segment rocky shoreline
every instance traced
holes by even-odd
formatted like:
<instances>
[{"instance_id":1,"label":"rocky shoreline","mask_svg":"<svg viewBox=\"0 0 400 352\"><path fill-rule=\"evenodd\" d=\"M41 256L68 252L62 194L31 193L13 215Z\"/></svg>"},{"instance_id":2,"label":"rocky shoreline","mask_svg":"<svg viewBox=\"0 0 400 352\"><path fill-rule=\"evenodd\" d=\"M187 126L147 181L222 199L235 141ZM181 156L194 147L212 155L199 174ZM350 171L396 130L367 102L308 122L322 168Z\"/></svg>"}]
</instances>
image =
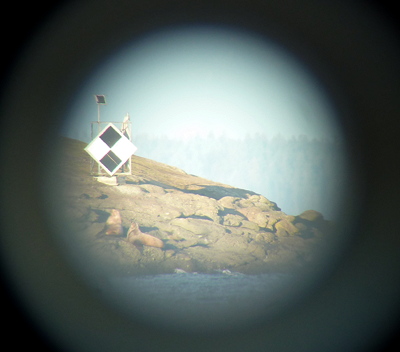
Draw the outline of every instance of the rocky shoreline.
<instances>
[{"instance_id":1,"label":"rocky shoreline","mask_svg":"<svg viewBox=\"0 0 400 352\"><path fill-rule=\"evenodd\" d=\"M327 240L334 232L333 225L315 210L309 210L297 216L287 215L273 202L261 195L190 175L179 169L137 156L132 157L132 175L119 177L116 185L109 185L96 181L89 173L89 157L84 151L85 144L77 140L64 139L62 143L63 162L59 165L63 204L63 215L69 228L69 238L80 254L102 272L121 275L173 273L177 270L208 273L218 270L228 270L249 274L272 272L291 272L312 267L324 251ZM126 241L126 236L132 220L139 224L140 230L163 241L163 248L135 245ZM122 235L97 237L114 208L121 213L123 231Z\"/></svg>"}]
</instances>

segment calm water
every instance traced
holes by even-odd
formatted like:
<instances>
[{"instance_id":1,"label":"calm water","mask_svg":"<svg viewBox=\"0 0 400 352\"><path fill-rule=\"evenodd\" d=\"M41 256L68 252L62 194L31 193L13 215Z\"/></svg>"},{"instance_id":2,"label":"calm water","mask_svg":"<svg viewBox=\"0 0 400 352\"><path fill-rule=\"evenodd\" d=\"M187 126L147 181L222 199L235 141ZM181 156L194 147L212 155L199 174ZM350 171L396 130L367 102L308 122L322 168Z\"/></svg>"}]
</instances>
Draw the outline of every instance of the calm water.
<instances>
[{"instance_id":1,"label":"calm water","mask_svg":"<svg viewBox=\"0 0 400 352\"><path fill-rule=\"evenodd\" d=\"M253 322L277 311L282 302L282 298L287 296L288 289L294 278L283 274L246 275L225 270L214 274L202 274L178 272L174 274L169 274L149 276L116 278L110 279L102 289L106 296L112 298L113 302L117 302L120 309L129 316L146 320L150 323L173 329L200 330L204 331L226 329Z\"/></svg>"}]
</instances>

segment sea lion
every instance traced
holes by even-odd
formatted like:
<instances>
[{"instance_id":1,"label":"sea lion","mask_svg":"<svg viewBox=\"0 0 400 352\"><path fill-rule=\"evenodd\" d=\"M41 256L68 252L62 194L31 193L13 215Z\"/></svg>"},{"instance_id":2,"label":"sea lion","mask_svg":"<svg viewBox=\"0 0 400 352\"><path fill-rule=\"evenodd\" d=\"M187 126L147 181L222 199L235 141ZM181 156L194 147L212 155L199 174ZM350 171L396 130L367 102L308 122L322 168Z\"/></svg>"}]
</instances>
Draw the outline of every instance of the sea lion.
<instances>
[{"instance_id":1,"label":"sea lion","mask_svg":"<svg viewBox=\"0 0 400 352\"><path fill-rule=\"evenodd\" d=\"M133 221L132 221L129 229L127 233L127 241L134 244L138 244L155 247L160 248L164 247L164 242L159 239L158 238L146 233L142 233L139 228L138 224Z\"/></svg>"},{"instance_id":2,"label":"sea lion","mask_svg":"<svg viewBox=\"0 0 400 352\"><path fill-rule=\"evenodd\" d=\"M99 232L95 237L99 237L111 235L117 236L122 235L123 231L122 222L121 216L119 211L115 209L111 209L111 213L106 222L105 226L102 231Z\"/></svg>"}]
</instances>

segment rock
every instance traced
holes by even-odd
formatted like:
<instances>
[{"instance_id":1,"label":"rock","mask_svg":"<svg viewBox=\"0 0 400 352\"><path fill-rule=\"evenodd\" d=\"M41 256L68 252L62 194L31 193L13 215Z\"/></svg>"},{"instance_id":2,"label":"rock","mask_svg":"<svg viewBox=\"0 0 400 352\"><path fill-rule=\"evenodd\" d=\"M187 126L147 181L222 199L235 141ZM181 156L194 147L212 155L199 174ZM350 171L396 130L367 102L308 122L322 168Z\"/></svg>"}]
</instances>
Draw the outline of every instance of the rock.
<instances>
[{"instance_id":1,"label":"rock","mask_svg":"<svg viewBox=\"0 0 400 352\"><path fill-rule=\"evenodd\" d=\"M186 217L195 216L207 218L214 221L219 222L219 217L218 213L222 208L215 199L205 197L200 195L194 194L189 194L180 192L178 193L168 193L161 197L160 196L160 201L166 209L172 208L177 209Z\"/></svg>"},{"instance_id":2,"label":"rock","mask_svg":"<svg viewBox=\"0 0 400 352\"><path fill-rule=\"evenodd\" d=\"M260 260L264 260L266 256L266 252L265 252L264 248L256 244L253 243L249 245L248 250L251 254L253 256L257 259Z\"/></svg>"},{"instance_id":3,"label":"rock","mask_svg":"<svg viewBox=\"0 0 400 352\"><path fill-rule=\"evenodd\" d=\"M332 224L328 221L324 220L323 215L317 211L311 210L307 210L295 218L294 222L295 226L299 229L303 238L323 237L324 235L332 234Z\"/></svg>"},{"instance_id":4,"label":"rock","mask_svg":"<svg viewBox=\"0 0 400 352\"><path fill-rule=\"evenodd\" d=\"M257 234L255 240L261 242L270 243L274 241L275 241L275 237L276 237L274 233L270 232L261 232Z\"/></svg>"},{"instance_id":5,"label":"rock","mask_svg":"<svg viewBox=\"0 0 400 352\"><path fill-rule=\"evenodd\" d=\"M321 247L327 232L332 232L332 225L318 212L309 210L296 217L286 214L264 196L194 176L176 168L137 156L132 156L132 168L134 175L126 176L125 182L118 185L108 185L97 182L87 171L89 162L84 151L84 144L77 141L66 140L73 148L64 148L66 170L60 170L60 187L63 191L60 201L66 221L69 227L68 240L75 245L74 256L94 267L102 273L122 275L172 273L177 269L187 272L213 272L218 269L247 273L278 272L294 270L312 262L313 253ZM140 247L126 241L126 235L132 220L138 224L143 232L162 240L164 248ZM122 221L122 235L96 239L96 234L104 228L111 209L119 210Z\"/></svg>"},{"instance_id":6,"label":"rock","mask_svg":"<svg viewBox=\"0 0 400 352\"><path fill-rule=\"evenodd\" d=\"M198 242L201 242L207 245L216 242L220 237L225 235L227 232L226 228L221 225L208 220L187 218L178 218L171 221L170 224L181 228L197 236Z\"/></svg>"},{"instance_id":7,"label":"rock","mask_svg":"<svg viewBox=\"0 0 400 352\"><path fill-rule=\"evenodd\" d=\"M167 192L162 187L150 184L143 184L145 185L140 185L140 188L146 192L154 194L164 194Z\"/></svg>"},{"instance_id":8,"label":"rock","mask_svg":"<svg viewBox=\"0 0 400 352\"><path fill-rule=\"evenodd\" d=\"M232 226L237 227L242 225L243 217L237 215L229 214L228 214L223 217L222 224L226 226Z\"/></svg>"},{"instance_id":9,"label":"rock","mask_svg":"<svg viewBox=\"0 0 400 352\"><path fill-rule=\"evenodd\" d=\"M241 207L237 209L238 211L239 212L245 216L247 220L257 223L260 227L265 227L267 221L263 221L262 215L261 217L258 215L262 214L262 210L257 207L253 206L243 208Z\"/></svg>"},{"instance_id":10,"label":"rock","mask_svg":"<svg viewBox=\"0 0 400 352\"><path fill-rule=\"evenodd\" d=\"M178 218L171 221L170 224L173 225L181 227L197 235L208 234L211 230L207 223L205 223L205 220L192 219L182 218Z\"/></svg>"},{"instance_id":11,"label":"rock","mask_svg":"<svg viewBox=\"0 0 400 352\"><path fill-rule=\"evenodd\" d=\"M109 185L118 185L117 178L116 176L112 177L105 176L101 176L99 177L95 177L96 180L101 183Z\"/></svg>"},{"instance_id":12,"label":"rock","mask_svg":"<svg viewBox=\"0 0 400 352\"><path fill-rule=\"evenodd\" d=\"M304 223L300 222L297 222L293 224L298 228L298 230L301 232L307 231L308 229L308 228Z\"/></svg>"},{"instance_id":13,"label":"rock","mask_svg":"<svg viewBox=\"0 0 400 352\"><path fill-rule=\"evenodd\" d=\"M135 196L136 195L144 194L144 192L142 188L140 186L128 185L124 184L126 185L120 185L117 187L114 188L125 195Z\"/></svg>"},{"instance_id":14,"label":"rock","mask_svg":"<svg viewBox=\"0 0 400 352\"><path fill-rule=\"evenodd\" d=\"M171 257L175 254L175 251L171 250L166 250L165 253L165 258L167 259Z\"/></svg>"},{"instance_id":15,"label":"rock","mask_svg":"<svg viewBox=\"0 0 400 352\"><path fill-rule=\"evenodd\" d=\"M174 273L179 274L187 274L187 272L179 268L178 268L174 270Z\"/></svg>"},{"instance_id":16,"label":"rock","mask_svg":"<svg viewBox=\"0 0 400 352\"><path fill-rule=\"evenodd\" d=\"M259 231L259 225L258 227L257 223L249 221L243 220L242 223L242 227L247 229L251 229L255 231Z\"/></svg>"},{"instance_id":17,"label":"rock","mask_svg":"<svg viewBox=\"0 0 400 352\"><path fill-rule=\"evenodd\" d=\"M263 196L261 195L254 195L249 198L252 199L254 204L264 211L279 211L281 210L277 205L275 202L272 202Z\"/></svg>"},{"instance_id":18,"label":"rock","mask_svg":"<svg viewBox=\"0 0 400 352\"><path fill-rule=\"evenodd\" d=\"M226 196L218 200L218 202L222 207L230 209L235 209L236 207L236 205L234 203L241 199L240 198L231 196Z\"/></svg>"},{"instance_id":19,"label":"rock","mask_svg":"<svg viewBox=\"0 0 400 352\"><path fill-rule=\"evenodd\" d=\"M299 229L293 224L289 221L285 219L282 219L275 224L276 234L278 237L285 236L293 235L299 232Z\"/></svg>"},{"instance_id":20,"label":"rock","mask_svg":"<svg viewBox=\"0 0 400 352\"><path fill-rule=\"evenodd\" d=\"M298 216L299 219L315 222L323 220L323 215L320 213L314 210L307 210L305 211L299 215Z\"/></svg>"}]
</instances>

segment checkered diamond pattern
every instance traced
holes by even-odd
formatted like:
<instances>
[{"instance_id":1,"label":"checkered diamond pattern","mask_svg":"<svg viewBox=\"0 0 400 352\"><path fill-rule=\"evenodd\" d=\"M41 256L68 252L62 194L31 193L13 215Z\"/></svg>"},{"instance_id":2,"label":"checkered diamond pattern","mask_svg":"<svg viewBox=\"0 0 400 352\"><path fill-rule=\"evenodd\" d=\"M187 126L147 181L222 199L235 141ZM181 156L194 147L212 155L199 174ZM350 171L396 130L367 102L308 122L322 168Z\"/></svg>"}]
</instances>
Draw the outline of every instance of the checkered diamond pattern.
<instances>
[{"instance_id":1,"label":"checkered diamond pattern","mask_svg":"<svg viewBox=\"0 0 400 352\"><path fill-rule=\"evenodd\" d=\"M116 126L110 123L100 133L84 150L111 176L115 174L118 170L129 158L129 157L135 153L137 149L119 130Z\"/></svg>"}]
</instances>

